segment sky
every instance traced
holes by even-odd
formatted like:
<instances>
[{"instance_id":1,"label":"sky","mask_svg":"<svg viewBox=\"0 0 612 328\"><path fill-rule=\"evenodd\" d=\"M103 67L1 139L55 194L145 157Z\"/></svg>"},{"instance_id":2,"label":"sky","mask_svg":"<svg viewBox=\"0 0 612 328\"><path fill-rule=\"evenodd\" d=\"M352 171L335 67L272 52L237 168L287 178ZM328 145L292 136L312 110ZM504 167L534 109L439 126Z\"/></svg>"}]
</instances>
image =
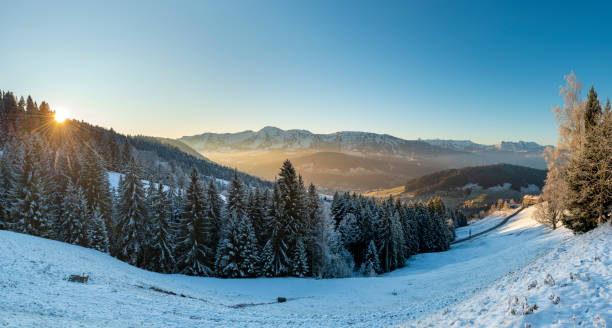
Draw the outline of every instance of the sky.
<instances>
[{"instance_id":1,"label":"sky","mask_svg":"<svg viewBox=\"0 0 612 328\"><path fill-rule=\"evenodd\" d=\"M1 6L0 89L46 101L79 119L129 134L175 137L211 132L233 132L259 129L269 125L285 129L306 129L316 133L343 131L364 131L389 134L403 138L469 139L485 144L524 140L554 145L557 134L551 107L563 103L558 91L564 76L573 70L585 87L595 86L601 98L612 97L612 26L609 22L612 9L607 3L523 1L254 1L3 1Z\"/></svg>"}]
</instances>

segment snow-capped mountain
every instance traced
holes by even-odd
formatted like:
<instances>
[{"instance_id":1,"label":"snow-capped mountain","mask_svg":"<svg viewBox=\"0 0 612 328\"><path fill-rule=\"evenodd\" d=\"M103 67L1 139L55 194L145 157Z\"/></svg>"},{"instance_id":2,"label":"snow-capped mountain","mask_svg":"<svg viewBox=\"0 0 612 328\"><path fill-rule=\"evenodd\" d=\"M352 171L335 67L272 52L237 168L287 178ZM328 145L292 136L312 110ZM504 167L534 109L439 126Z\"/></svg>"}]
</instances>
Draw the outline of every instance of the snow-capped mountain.
<instances>
[{"instance_id":1,"label":"snow-capped mountain","mask_svg":"<svg viewBox=\"0 0 612 328\"><path fill-rule=\"evenodd\" d=\"M363 132L345 131L327 134L315 134L306 130L284 130L269 126L257 131L248 130L243 132L222 134L212 133L205 133L200 135L183 137L180 140L201 152L221 152L283 150L298 150L331 151L352 154L360 154L388 156L388 155L405 157L417 155L443 153L449 150L422 141L406 140L398 138L385 134L379 134Z\"/></svg>"},{"instance_id":2,"label":"snow-capped mountain","mask_svg":"<svg viewBox=\"0 0 612 328\"><path fill-rule=\"evenodd\" d=\"M489 152L493 151L516 152L543 152L546 147L533 142L520 141L516 142L502 141L498 144L494 145L486 145L475 143L470 140L452 140L434 139L424 140L423 141L433 145L458 151L475 152Z\"/></svg>"},{"instance_id":3,"label":"snow-capped mountain","mask_svg":"<svg viewBox=\"0 0 612 328\"><path fill-rule=\"evenodd\" d=\"M487 145L479 144L469 140L443 140L439 139L421 140L406 140L386 134L379 134L366 132L344 131L327 134L315 134L306 130L284 130L274 127L268 126L258 131L249 130L236 133L206 133L199 135L182 137L180 140L201 152L225 152L279 150L302 150L335 151L344 153L355 154L406 156L440 154L456 152L477 152L494 151L517 152L542 152L545 147L533 142L510 142L504 141L496 145Z\"/></svg>"},{"instance_id":4,"label":"snow-capped mountain","mask_svg":"<svg viewBox=\"0 0 612 328\"><path fill-rule=\"evenodd\" d=\"M280 165L285 159L290 159L308 182L313 182L319 186L335 189L364 190L394 187L414 178L440 170L470 166L503 163L527 166L541 169L545 168L545 162L540 155L545 148L532 142L503 142L498 145L481 145L468 140L406 140L389 135L364 132L347 131L325 134L316 134L306 130L284 130L269 126L257 131L248 130L236 133L205 133L200 135L181 137L180 141L214 161L268 179L274 179Z\"/></svg>"}]
</instances>

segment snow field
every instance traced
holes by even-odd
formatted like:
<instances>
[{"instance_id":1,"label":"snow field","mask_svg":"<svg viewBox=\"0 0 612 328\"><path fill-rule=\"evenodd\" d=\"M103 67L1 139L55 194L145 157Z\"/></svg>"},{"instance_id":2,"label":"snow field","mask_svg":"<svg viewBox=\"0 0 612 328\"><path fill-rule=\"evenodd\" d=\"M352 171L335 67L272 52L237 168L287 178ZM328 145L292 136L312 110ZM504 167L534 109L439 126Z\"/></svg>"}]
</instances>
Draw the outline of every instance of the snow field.
<instances>
[{"instance_id":1,"label":"snow field","mask_svg":"<svg viewBox=\"0 0 612 328\"><path fill-rule=\"evenodd\" d=\"M570 235L564 228L551 233L531 219L532 208L523 211L501 228L453 247L450 251L417 255L409 260L406 267L378 277L319 280L292 278L222 279L152 273L128 265L100 252L58 242L0 230L0 326L31 327L47 326L54 327L142 326L157 327L328 327L332 326L381 327L405 323L412 326L415 322L437 326L442 322L451 325L438 315L438 311L446 311L489 293L503 293L499 300L490 295L487 303L501 307L489 310L499 322L513 324L520 317L509 317L506 312L509 295L503 286L493 287L499 279L505 279L545 254L553 254ZM73 283L65 280L69 275L87 273L91 280L86 284ZM462 319L462 313L452 313L459 323L475 318ZM526 282L520 282L515 295L526 288ZM275 303L278 296L287 297L287 303ZM561 303L570 296L560 293ZM592 282L600 276L590 273ZM600 296L610 292L599 289ZM545 302L537 299L538 305L545 306ZM609 255L601 260L610 261Z\"/></svg>"}]
</instances>

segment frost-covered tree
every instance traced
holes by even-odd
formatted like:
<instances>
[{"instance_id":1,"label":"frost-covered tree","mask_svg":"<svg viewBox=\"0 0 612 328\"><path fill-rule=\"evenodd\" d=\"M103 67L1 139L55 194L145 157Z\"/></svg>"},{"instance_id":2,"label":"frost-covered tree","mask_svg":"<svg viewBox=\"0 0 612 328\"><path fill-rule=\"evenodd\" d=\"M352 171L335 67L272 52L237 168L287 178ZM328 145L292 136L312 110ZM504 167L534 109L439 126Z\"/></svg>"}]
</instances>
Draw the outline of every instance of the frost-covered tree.
<instances>
[{"instance_id":1,"label":"frost-covered tree","mask_svg":"<svg viewBox=\"0 0 612 328\"><path fill-rule=\"evenodd\" d=\"M260 273L260 261L258 247L258 241L257 241L254 229L248 216L243 216L240 220L238 226L238 239L240 263L237 263L241 273L244 277L257 277Z\"/></svg>"},{"instance_id":2,"label":"frost-covered tree","mask_svg":"<svg viewBox=\"0 0 612 328\"><path fill-rule=\"evenodd\" d=\"M92 212L97 208L104 219L107 228L113 226L111 217L112 215L112 201L107 171L100 155L94 150L87 149L81 161L81 168L79 173L78 182L85 194L89 210Z\"/></svg>"},{"instance_id":3,"label":"frost-covered tree","mask_svg":"<svg viewBox=\"0 0 612 328\"><path fill-rule=\"evenodd\" d=\"M262 248L264 247L266 242L269 238L269 223L266 219L266 206L267 200L265 195L258 187L251 193L249 193L248 204L248 215L251 220L256 237L259 242L259 247Z\"/></svg>"},{"instance_id":4,"label":"frost-covered tree","mask_svg":"<svg viewBox=\"0 0 612 328\"><path fill-rule=\"evenodd\" d=\"M151 188L151 218L150 222L151 226L149 229L152 239L150 242L150 252L148 262L149 264L147 268L154 271L165 273L170 273L174 271L175 265L175 261L173 253L174 245L174 237L171 225L173 220L172 203L172 199L168 192L165 192L161 183L156 186L152 183Z\"/></svg>"},{"instance_id":5,"label":"frost-covered tree","mask_svg":"<svg viewBox=\"0 0 612 328\"><path fill-rule=\"evenodd\" d=\"M375 245L373 239L369 244L366 252L365 261L362 266L362 275L370 277L375 276L381 271L380 266L380 262L378 256L378 252Z\"/></svg>"},{"instance_id":6,"label":"frost-covered tree","mask_svg":"<svg viewBox=\"0 0 612 328\"><path fill-rule=\"evenodd\" d=\"M221 237L219 241L219 245L217 251L217 257L215 265L217 274L218 276L226 278L236 278L245 277L245 273L240 270L240 264L242 260L240 255L239 222L240 218L238 217L236 212L233 212L226 220Z\"/></svg>"},{"instance_id":7,"label":"frost-covered tree","mask_svg":"<svg viewBox=\"0 0 612 328\"><path fill-rule=\"evenodd\" d=\"M23 144L23 155L17 162L14 175L14 182L11 192L11 216L14 222L14 230L20 232L42 237L49 238L53 236L53 226L54 218L49 206L46 177L42 169L44 166L42 160L42 146L39 139L35 138L27 138Z\"/></svg>"},{"instance_id":8,"label":"frost-covered tree","mask_svg":"<svg viewBox=\"0 0 612 328\"><path fill-rule=\"evenodd\" d=\"M213 179L211 179L208 187L206 191L208 206L208 215L212 220L214 224L214 230L215 232L212 237L211 246L215 248L218 243L218 232L221 231L223 222L223 209L224 203L220 196Z\"/></svg>"},{"instance_id":9,"label":"frost-covered tree","mask_svg":"<svg viewBox=\"0 0 612 328\"><path fill-rule=\"evenodd\" d=\"M133 265L141 264L144 260L146 240L145 240L148 218L148 212L146 196L141 178L141 173L140 169L134 160L131 160L125 170L125 177L119 182L119 201L117 213L118 224L116 229L117 233L114 252L117 258Z\"/></svg>"},{"instance_id":10,"label":"frost-covered tree","mask_svg":"<svg viewBox=\"0 0 612 328\"><path fill-rule=\"evenodd\" d=\"M277 181L280 204L282 208L284 231L287 237L288 246L290 252L294 251L297 240L303 237L304 233L306 216L305 205L306 196L304 187L301 176L298 176L293 166L288 159L283 164L279 173L279 177Z\"/></svg>"},{"instance_id":11,"label":"frost-covered tree","mask_svg":"<svg viewBox=\"0 0 612 328\"><path fill-rule=\"evenodd\" d=\"M267 216L270 226L269 238L264 249L264 257L262 260L266 276L286 276L291 268L291 262L289 246L290 239L286 221L288 217L285 213L284 208L284 203L281 198L281 195L278 184L275 183L272 197L268 211Z\"/></svg>"},{"instance_id":12,"label":"frost-covered tree","mask_svg":"<svg viewBox=\"0 0 612 328\"><path fill-rule=\"evenodd\" d=\"M298 239L295 250L294 249L293 260L292 275L299 277L304 277L308 275L310 271L309 270L307 254L305 246L301 239Z\"/></svg>"},{"instance_id":13,"label":"frost-covered tree","mask_svg":"<svg viewBox=\"0 0 612 328\"><path fill-rule=\"evenodd\" d=\"M91 214L89 219L86 225L87 229L87 233L88 247L89 247L102 252L108 253L110 245L109 244L108 234L106 228L106 224L100 210L96 207Z\"/></svg>"},{"instance_id":14,"label":"frost-covered tree","mask_svg":"<svg viewBox=\"0 0 612 328\"><path fill-rule=\"evenodd\" d=\"M84 193L82 189L70 182L67 187L62 206L64 210L62 217L58 218L61 223L62 237L61 241L86 247L89 245L89 241L87 232L87 228L89 213Z\"/></svg>"},{"instance_id":15,"label":"frost-covered tree","mask_svg":"<svg viewBox=\"0 0 612 328\"><path fill-rule=\"evenodd\" d=\"M10 211L12 200L11 190L12 191L15 183L14 176L16 172L19 158L23 156L22 152L23 150L16 141L7 143L5 147L2 156L0 156L0 229L5 229L9 230L14 229Z\"/></svg>"},{"instance_id":16,"label":"frost-covered tree","mask_svg":"<svg viewBox=\"0 0 612 328\"><path fill-rule=\"evenodd\" d=\"M190 275L207 276L211 276L214 272L215 250L213 243L215 239L215 228L213 220L209 215L209 207L206 201L205 192L201 183L197 169L193 168L190 175L190 182L185 194L185 203L182 217L180 238L177 247L176 255L178 259L177 264L179 272Z\"/></svg>"},{"instance_id":17,"label":"frost-covered tree","mask_svg":"<svg viewBox=\"0 0 612 328\"><path fill-rule=\"evenodd\" d=\"M235 212L238 217L240 217L247 214L247 206L245 196L244 188L238 176L237 170L236 172L235 170L234 175L229 187L228 194L227 204L226 209L227 213L233 213Z\"/></svg>"}]
</instances>

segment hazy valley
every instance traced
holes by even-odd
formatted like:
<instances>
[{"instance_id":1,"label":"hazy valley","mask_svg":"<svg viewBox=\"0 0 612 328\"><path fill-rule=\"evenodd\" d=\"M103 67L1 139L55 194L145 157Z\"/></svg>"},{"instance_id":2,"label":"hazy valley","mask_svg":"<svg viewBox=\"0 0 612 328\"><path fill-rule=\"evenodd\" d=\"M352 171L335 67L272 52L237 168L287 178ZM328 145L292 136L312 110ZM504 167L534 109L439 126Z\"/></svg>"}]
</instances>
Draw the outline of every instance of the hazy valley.
<instances>
[{"instance_id":1,"label":"hazy valley","mask_svg":"<svg viewBox=\"0 0 612 328\"><path fill-rule=\"evenodd\" d=\"M377 189L395 187L411 179L445 169L487 164L504 163L526 166L541 169L546 167L542 154L545 147L534 143L518 142L502 142L498 145L482 145L467 141L437 140L405 140L388 135L363 132L340 132L329 134L314 134L305 130L283 130L272 127L267 127L257 131L249 131L221 134L210 133L180 138L181 141L211 160L266 179L273 179L278 169L278 163L286 159L291 160L307 182L312 182L323 188L365 192Z\"/></svg>"}]
</instances>

